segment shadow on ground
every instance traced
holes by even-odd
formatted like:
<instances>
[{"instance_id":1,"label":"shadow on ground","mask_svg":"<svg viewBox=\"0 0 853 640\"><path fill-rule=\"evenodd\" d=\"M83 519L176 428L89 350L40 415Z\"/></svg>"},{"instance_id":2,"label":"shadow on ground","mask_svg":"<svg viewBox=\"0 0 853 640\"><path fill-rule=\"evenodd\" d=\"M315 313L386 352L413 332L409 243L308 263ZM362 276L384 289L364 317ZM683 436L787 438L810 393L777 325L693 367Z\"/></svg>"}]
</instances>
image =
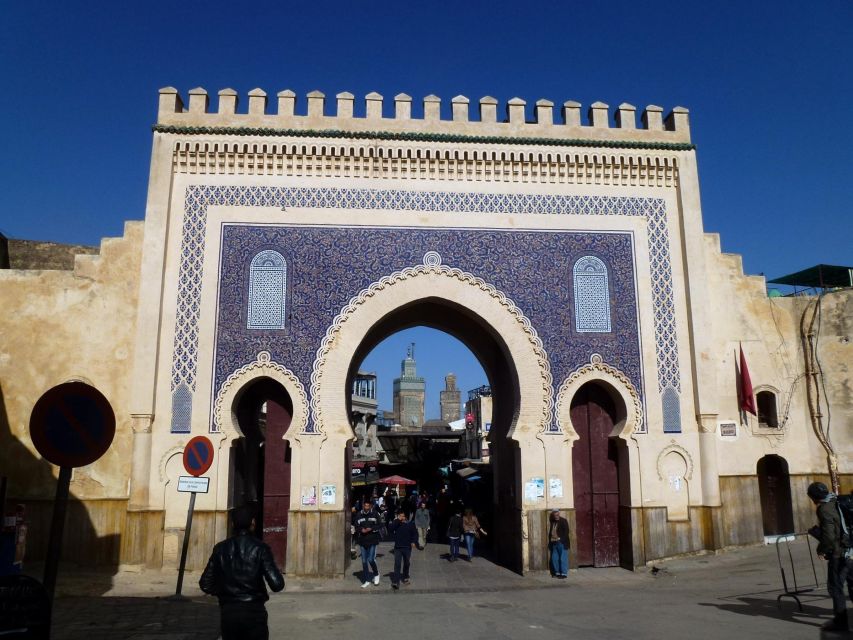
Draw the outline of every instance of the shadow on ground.
<instances>
[{"instance_id":1,"label":"shadow on ground","mask_svg":"<svg viewBox=\"0 0 853 640\"><path fill-rule=\"evenodd\" d=\"M82 638L89 640L114 640L118 638L143 638L154 637L183 638L189 640L217 640L220 636L220 624L218 604L215 598L195 598L178 601L162 598L117 597L87 598L67 597L59 599L55 602L51 639L56 640L66 640Z\"/></svg>"},{"instance_id":2,"label":"shadow on ground","mask_svg":"<svg viewBox=\"0 0 853 640\"><path fill-rule=\"evenodd\" d=\"M818 627L829 619L829 612L823 607L816 607L804 602L800 612L795 602L791 601L784 602L780 605L775 598L771 599L746 596L735 597L736 602L718 603L698 603L702 606L714 607L720 610L745 615L766 617L814 627Z\"/></svg>"}]
</instances>

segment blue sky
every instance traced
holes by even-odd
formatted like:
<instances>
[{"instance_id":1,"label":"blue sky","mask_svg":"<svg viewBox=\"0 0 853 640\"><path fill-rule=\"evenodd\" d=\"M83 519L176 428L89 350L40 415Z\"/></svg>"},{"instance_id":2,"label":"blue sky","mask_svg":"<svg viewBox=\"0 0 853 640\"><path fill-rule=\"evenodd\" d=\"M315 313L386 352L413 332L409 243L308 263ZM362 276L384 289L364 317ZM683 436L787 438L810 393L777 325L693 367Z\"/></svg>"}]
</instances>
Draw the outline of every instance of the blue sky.
<instances>
[{"instance_id":1,"label":"blue sky","mask_svg":"<svg viewBox=\"0 0 853 640\"><path fill-rule=\"evenodd\" d=\"M462 391L462 403L466 401L468 391L488 383L487 377L481 365L464 344L448 334L426 327L414 327L389 336L366 356L360 368L377 374L379 408L388 411L393 409L392 389L393 379L401 375L401 362L405 359L408 346L415 342L415 357L418 375L426 378L425 419L440 419L440 393L445 387L444 377L450 372L457 375L457 387Z\"/></svg>"},{"instance_id":2,"label":"blue sky","mask_svg":"<svg viewBox=\"0 0 853 640\"><path fill-rule=\"evenodd\" d=\"M241 4L207 1L125 3L71 2L5 2L0 23L0 68L7 92L0 105L4 153L0 155L0 231L11 237L97 245L101 237L121 235L124 219L143 219L158 88L172 84L183 93L199 85L212 93L229 86L243 94L258 86L272 94L288 87L301 96L317 88L328 95L351 90L360 100L372 90L390 97L403 91L417 98L433 93L443 97L446 111L453 96L540 99L605 103L688 107L697 148L705 229L721 233L724 251L743 254L746 272L782 275L820 262L853 265L850 218L853 195L853 3L849 0L699 3L647 2L465 2L447 3L257 2Z\"/></svg>"}]
</instances>

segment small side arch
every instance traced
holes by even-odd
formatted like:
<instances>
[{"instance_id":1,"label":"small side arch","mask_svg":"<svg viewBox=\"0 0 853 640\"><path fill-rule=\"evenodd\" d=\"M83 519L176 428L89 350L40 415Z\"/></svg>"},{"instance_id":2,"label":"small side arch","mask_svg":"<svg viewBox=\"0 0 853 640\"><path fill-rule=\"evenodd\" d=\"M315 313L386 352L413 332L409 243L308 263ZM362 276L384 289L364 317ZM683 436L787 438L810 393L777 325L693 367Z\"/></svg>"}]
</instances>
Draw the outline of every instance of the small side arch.
<instances>
[{"instance_id":1,"label":"small side arch","mask_svg":"<svg viewBox=\"0 0 853 640\"><path fill-rule=\"evenodd\" d=\"M285 367L271 360L269 352L261 350L255 361L244 366L232 373L222 386L217 394L214 404L212 432L224 432L230 439L242 436L235 411L238 396L253 381L260 378L269 378L281 384L292 399L293 406L292 426L295 434L302 432L308 423L309 408L306 390L296 375Z\"/></svg>"},{"instance_id":2,"label":"small side arch","mask_svg":"<svg viewBox=\"0 0 853 640\"><path fill-rule=\"evenodd\" d=\"M589 363L579 368L564 380L559 389L556 402L556 421L571 442L578 440L578 435L571 422L571 406L572 398L583 385L592 381L603 383L604 388L610 393L618 396L621 401L616 405L624 407L624 413L618 414L612 435L627 441L633 433L645 433L642 403L638 392L626 375L619 370L605 363L600 355L594 353Z\"/></svg>"}]
</instances>

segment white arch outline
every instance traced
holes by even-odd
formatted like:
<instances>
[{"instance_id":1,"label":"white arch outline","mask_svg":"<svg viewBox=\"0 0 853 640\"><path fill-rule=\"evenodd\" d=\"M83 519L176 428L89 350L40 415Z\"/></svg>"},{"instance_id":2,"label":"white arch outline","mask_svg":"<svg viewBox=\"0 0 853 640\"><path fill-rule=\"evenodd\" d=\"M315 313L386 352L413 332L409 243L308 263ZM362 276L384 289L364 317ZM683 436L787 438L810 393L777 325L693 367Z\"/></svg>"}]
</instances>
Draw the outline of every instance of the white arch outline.
<instances>
[{"instance_id":1,"label":"white arch outline","mask_svg":"<svg viewBox=\"0 0 853 640\"><path fill-rule=\"evenodd\" d=\"M609 385L619 396L623 402L626 413L624 421L616 424L612 434L627 441L633 433L645 433L642 402L636 389L627 376L618 369L604 362L600 354L592 354L589 363L578 368L563 381L557 394L556 409L556 419L570 441L574 443L579 437L571 422L570 410L572 398L583 385L591 381L601 381Z\"/></svg>"},{"instance_id":2,"label":"white arch outline","mask_svg":"<svg viewBox=\"0 0 853 640\"><path fill-rule=\"evenodd\" d=\"M224 433L230 438L242 437L234 409L238 394L252 381L264 377L272 379L282 385L289 395L293 404L293 413L291 427L301 433L307 425L309 408L306 392L304 386L293 372L272 360L269 351L260 351L257 356L256 360L234 371L225 381L217 394L214 404L212 433Z\"/></svg>"},{"instance_id":3,"label":"white arch outline","mask_svg":"<svg viewBox=\"0 0 853 640\"><path fill-rule=\"evenodd\" d=\"M433 250L425 254L422 264L395 272L375 282L352 298L336 317L328 329L315 358L311 379L311 409L313 434L329 435L327 413L338 417L336 424L346 420L345 398L337 384L349 369L355 350L372 325L387 314L403 306L428 297L440 297L474 310L479 318L494 328L504 338L512 360L519 372L520 400L516 419L507 436L512 438L516 425L522 425L525 431L534 430L540 433L549 430L553 424L553 383L549 359L541 340L529 320L511 299L492 285L470 273L443 265L439 254ZM531 376L521 375L521 367L529 368L533 362L539 378L532 382ZM337 430L352 432L348 425Z\"/></svg>"}]
</instances>

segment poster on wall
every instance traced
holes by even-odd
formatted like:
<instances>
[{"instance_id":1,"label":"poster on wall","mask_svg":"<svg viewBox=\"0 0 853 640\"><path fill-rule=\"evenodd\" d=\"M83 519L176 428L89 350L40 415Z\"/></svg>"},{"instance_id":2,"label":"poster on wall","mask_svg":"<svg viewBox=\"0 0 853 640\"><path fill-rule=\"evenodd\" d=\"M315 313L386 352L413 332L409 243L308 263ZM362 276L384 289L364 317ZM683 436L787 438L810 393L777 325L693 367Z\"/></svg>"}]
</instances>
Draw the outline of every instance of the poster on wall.
<instances>
[{"instance_id":1,"label":"poster on wall","mask_svg":"<svg viewBox=\"0 0 853 640\"><path fill-rule=\"evenodd\" d=\"M563 498L563 488L562 479L555 477L549 478L549 494L550 498Z\"/></svg>"},{"instance_id":2,"label":"poster on wall","mask_svg":"<svg viewBox=\"0 0 853 640\"><path fill-rule=\"evenodd\" d=\"M321 486L321 504L325 505L327 504L331 505L335 504L336 498L336 485L332 484L325 484Z\"/></svg>"},{"instance_id":3,"label":"poster on wall","mask_svg":"<svg viewBox=\"0 0 853 640\"><path fill-rule=\"evenodd\" d=\"M525 485L525 499L533 501L544 498L544 478L537 478L533 477Z\"/></svg>"},{"instance_id":4,"label":"poster on wall","mask_svg":"<svg viewBox=\"0 0 853 640\"><path fill-rule=\"evenodd\" d=\"M303 486L302 491L302 499L301 501L302 505L317 505L316 492L316 488L313 486Z\"/></svg>"}]
</instances>

